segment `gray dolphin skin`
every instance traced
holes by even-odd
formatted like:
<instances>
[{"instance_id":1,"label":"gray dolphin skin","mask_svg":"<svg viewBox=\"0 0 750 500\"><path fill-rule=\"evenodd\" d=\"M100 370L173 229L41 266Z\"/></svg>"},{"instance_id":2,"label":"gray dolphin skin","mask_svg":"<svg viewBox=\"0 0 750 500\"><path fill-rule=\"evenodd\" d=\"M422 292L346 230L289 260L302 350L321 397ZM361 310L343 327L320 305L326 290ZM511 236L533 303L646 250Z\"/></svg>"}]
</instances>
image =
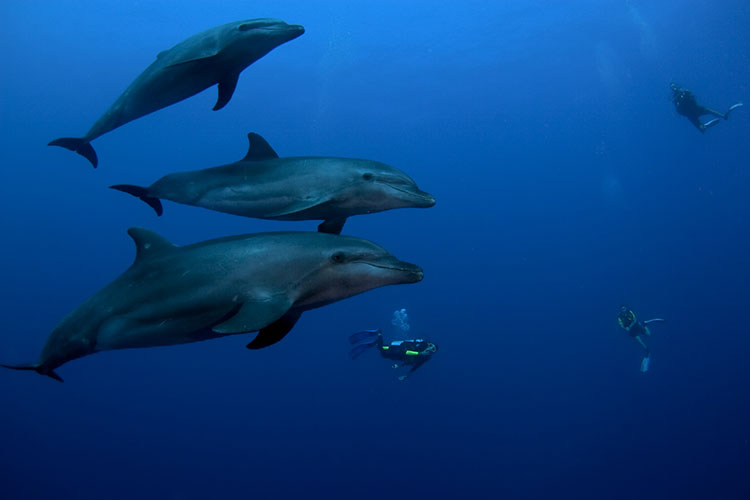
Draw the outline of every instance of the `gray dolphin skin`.
<instances>
[{"instance_id":1,"label":"gray dolphin skin","mask_svg":"<svg viewBox=\"0 0 750 500\"><path fill-rule=\"evenodd\" d=\"M0 365L7 368L33 371L63 381L53 370L69 361L105 350L173 345L256 331L260 332L247 347L257 349L269 346L279 341L290 331L304 311L324 306L369 290L388 285L420 282L424 274L418 266L401 261L380 246L363 239L313 232L274 232L229 237L178 247L153 232L138 227L127 231L136 244L136 259L132 266L63 319L49 335L38 363L26 365Z\"/></svg>"},{"instance_id":2,"label":"gray dolphin skin","mask_svg":"<svg viewBox=\"0 0 750 500\"><path fill-rule=\"evenodd\" d=\"M98 137L131 121L188 98L218 83L218 97L214 110L222 109L231 99L241 72L276 47L296 38L305 32L301 25L290 25L280 20L263 18L232 22L203 31L158 54L156 60L138 76L105 113L101 116L84 137L78 138L67 137L54 140L48 145L60 146L76 152L88 159L96 169L98 162L97 156L90 142Z\"/></svg>"},{"instance_id":3,"label":"gray dolphin skin","mask_svg":"<svg viewBox=\"0 0 750 500\"><path fill-rule=\"evenodd\" d=\"M338 234L349 216L407 207L428 208L436 203L432 195L419 189L414 181L402 171L382 163L367 160L329 157L293 157L281 158L259 134L249 133L249 153L241 160L231 164L200 170L171 174L163 177L150 186L116 185L110 187L136 196L148 204L160 215L163 211L161 199L247 217L276 220L324 220L318 231Z\"/></svg>"}]
</instances>

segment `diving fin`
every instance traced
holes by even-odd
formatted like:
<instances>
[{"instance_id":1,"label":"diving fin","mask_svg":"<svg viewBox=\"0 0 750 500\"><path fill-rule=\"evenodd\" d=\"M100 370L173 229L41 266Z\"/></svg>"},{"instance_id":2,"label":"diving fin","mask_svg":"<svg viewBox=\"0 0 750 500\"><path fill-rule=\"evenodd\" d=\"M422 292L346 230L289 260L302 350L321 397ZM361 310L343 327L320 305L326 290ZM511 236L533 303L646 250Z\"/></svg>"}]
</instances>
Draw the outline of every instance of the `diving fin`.
<instances>
[{"instance_id":1,"label":"diving fin","mask_svg":"<svg viewBox=\"0 0 750 500\"><path fill-rule=\"evenodd\" d=\"M218 83L218 99L213 109L214 111L222 109L230 101L237 86L239 75L233 75L223 80Z\"/></svg>"},{"instance_id":2,"label":"diving fin","mask_svg":"<svg viewBox=\"0 0 750 500\"><path fill-rule=\"evenodd\" d=\"M725 119L728 119L729 116L732 111L738 108L743 106L743 105L742 101L730 106L730 107L725 115Z\"/></svg>"},{"instance_id":3,"label":"diving fin","mask_svg":"<svg viewBox=\"0 0 750 500\"><path fill-rule=\"evenodd\" d=\"M45 375L58 381L63 383L63 379L52 370L46 369L42 365L38 364L18 365L10 365L0 364L0 367L16 370L30 371L34 371L41 375Z\"/></svg>"},{"instance_id":4,"label":"diving fin","mask_svg":"<svg viewBox=\"0 0 750 500\"><path fill-rule=\"evenodd\" d=\"M365 330L349 335L349 342L352 344L368 343L368 344L376 341L378 336L381 332L381 329L375 329L371 330Z\"/></svg>"},{"instance_id":5,"label":"diving fin","mask_svg":"<svg viewBox=\"0 0 750 500\"><path fill-rule=\"evenodd\" d=\"M138 198L146 203L156 212L157 216L161 216L163 213L163 208L159 198L148 196L148 189L143 187L132 185L123 184L121 185L116 185L108 186L112 189L124 192Z\"/></svg>"},{"instance_id":6,"label":"diving fin","mask_svg":"<svg viewBox=\"0 0 750 500\"><path fill-rule=\"evenodd\" d=\"M87 140L80 138L64 137L52 141L47 144L50 146L59 146L75 152L89 160L95 169L98 164L98 159L95 151L91 145Z\"/></svg>"},{"instance_id":7,"label":"diving fin","mask_svg":"<svg viewBox=\"0 0 750 500\"><path fill-rule=\"evenodd\" d=\"M643 322L646 325L655 322L664 322L665 320L661 318L652 318L654 319L647 320Z\"/></svg>"},{"instance_id":8,"label":"diving fin","mask_svg":"<svg viewBox=\"0 0 750 500\"><path fill-rule=\"evenodd\" d=\"M374 329L372 330L364 330L353 334L349 336L349 342L355 346L349 351L349 357L353 360L357 358L362 354L377 344L381 334L381 329Z\"/></svg>"},{"instance_id":9,"label":"diving fin","mask_svg":"<svg viewBox=\"0 0 750 500\"><path fill-rule=\"evenodd\" d=\"M718 119L720 118L715 118L703 124L703 130L705 130L714 126L718 124L720 120Z\"/></svg>"},{"instance_id":10,"label":"diving fin","mask_svg":"<svg viewBox=\"0 0 750 500\"><path fill-rule=\"evenodd\" d=\"M649 356L645 356L642 360L640 370L643 373L647 372L649 368L650 358L650 354Z\"/></svg>"},{"instance_id":11,"label":"diving fin","mask_svg":"<svg viewBox=\"0 0 750 500\"><path fill-rule=\"evenodd\" d=\"M289 312L273 323L261 329L256 337L246 347L252 350L264 348L279 342L289 333L301 316L301 312Z\"/></svg>"},{"instance_id":12,"label":"diving fin","mask_svg":"<svg viewBox=\"0 0 750 500\"><path fill-rule=\"evenodd\" d=\"M349 353L349 357L353 360L357 358L363 353L371 348L373 346L370 344L361 344L363 345L358 345L351 349Z\"/></svg>"}]
</instances>

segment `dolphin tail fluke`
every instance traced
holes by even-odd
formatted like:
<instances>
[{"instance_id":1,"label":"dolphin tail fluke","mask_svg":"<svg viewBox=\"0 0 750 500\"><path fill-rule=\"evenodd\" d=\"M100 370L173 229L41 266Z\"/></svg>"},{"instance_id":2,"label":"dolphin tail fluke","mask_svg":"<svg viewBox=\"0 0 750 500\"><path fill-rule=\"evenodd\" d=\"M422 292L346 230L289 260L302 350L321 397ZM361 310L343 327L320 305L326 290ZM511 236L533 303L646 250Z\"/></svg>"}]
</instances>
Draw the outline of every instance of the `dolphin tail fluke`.
<instances>
[{"instance_id":1,"label":"dolphin tail fluke","mask_svg":"<svg viewBox=\"0 0 750 500\"><path fill-rule=\"evenodd\" d=\"M94 168L96 168L98 164L98 159L95 150L87 140L80 138L74 138L67 137L54 140L47 144L51 146L59 146L75 152L86 158L86 159L90 161Z\"/></svg>"},{"instance_id":2,"label":"dolphin tail fluke","mask_svg":"<svg viewBox=\"0 0 750 500\"><path fill-rule=\"evenodd\" d=\"M148 189L143 187L123 184L124 185L113 185L109 188L127 193L138 198L146 203L153 208L157 215L160 216L163 214L163 208L160 199L148 195Z\"/></svg>"},{"instance_id":3,"label":"dolphin tail fluke","mask_svg":"<svg viewBox=\"0 0 750 500\"><path fill-rule=\"evenodd\" d=\"M63 383L63 379L52 370L47 368L42 365L38 364L18 365L10 365L0 364L0 367L16 370L23 370L34 371L42 375L45 375L58 381Z\"/></svg>"}]
</instances>

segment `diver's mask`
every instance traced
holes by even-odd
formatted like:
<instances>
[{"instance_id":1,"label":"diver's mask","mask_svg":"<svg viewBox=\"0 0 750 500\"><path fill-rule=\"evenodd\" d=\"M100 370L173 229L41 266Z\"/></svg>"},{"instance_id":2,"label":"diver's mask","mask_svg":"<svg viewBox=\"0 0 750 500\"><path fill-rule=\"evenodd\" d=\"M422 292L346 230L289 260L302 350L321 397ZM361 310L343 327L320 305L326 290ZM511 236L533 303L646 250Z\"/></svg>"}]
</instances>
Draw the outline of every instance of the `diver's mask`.
<instances>
[{"instance_id":1,"label":"diver's mask","mask_svg":"<svg viewBox=\"0 0 750 500\"><path fill-rule=\"evenodd\" d=\"M433 343L429 343L426 349L423 350L421 354L424 355L429 355L433 354L438 351L437 350L437 346Z\"/></svg>"}]
</instances>

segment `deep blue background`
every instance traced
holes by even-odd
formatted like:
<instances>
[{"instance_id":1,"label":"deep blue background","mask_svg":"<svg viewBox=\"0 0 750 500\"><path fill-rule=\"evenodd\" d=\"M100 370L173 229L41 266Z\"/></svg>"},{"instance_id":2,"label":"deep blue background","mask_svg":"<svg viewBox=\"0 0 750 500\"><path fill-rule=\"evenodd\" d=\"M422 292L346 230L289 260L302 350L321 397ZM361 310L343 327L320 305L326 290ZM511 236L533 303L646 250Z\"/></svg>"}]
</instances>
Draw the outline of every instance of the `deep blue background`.
<instances>
[{"instance_id":1,"label":"deep blue background","mask_svg":"<svg viewBox=\"0 0 750 500\"><path fill-rule=\"evenodd\" d=\"M64 315L130 265L134 253L125 228L144 225L181 245L222 235L281 229L314 229L314 223L281 223L246 219L170 204L158 219L146 205L105 187L117 183L147 184L167 173L228 163L245 155L247 131L262 133L281 155L333 155L376 159L402 168L439 201L430 210L402 210L350 219L344 232L373 240L426 270L421 284L380 289L306 314L284 342L257 353L244 349L248 336L176 347L108 352L60 367L65 384L24 372L0 372L0 498L128 499L137 498L372 498L473 497L482 498L749 498L748 294L750 109L746 107L703 135L673 111L667 84L673 79L693 90L703 104L722 110L750 96L750 4L745 0L648 2L619 0L537 1L196 1L6 0L0 3L0 39L3 55L0 193L2 276L0 362L34 361L48 333ZM307 34L277 49L245 71L230 105L213 113L214 89L106 134L93 143L102 160L96 172L80 156L44 144L56 137L81 135L158 52L203 29L229 21L270 16L305 25ZM440 353L411 379L401 384L374 353L351 363L345 336L358 329L381 327L392 336L391 312L406 306L415 332L440 342ZM642 317L661 316L669 321L653 328L651 372L639 373L640 348L616 327L617 308L624 301Z\"/></svg>"}]
</instances>

